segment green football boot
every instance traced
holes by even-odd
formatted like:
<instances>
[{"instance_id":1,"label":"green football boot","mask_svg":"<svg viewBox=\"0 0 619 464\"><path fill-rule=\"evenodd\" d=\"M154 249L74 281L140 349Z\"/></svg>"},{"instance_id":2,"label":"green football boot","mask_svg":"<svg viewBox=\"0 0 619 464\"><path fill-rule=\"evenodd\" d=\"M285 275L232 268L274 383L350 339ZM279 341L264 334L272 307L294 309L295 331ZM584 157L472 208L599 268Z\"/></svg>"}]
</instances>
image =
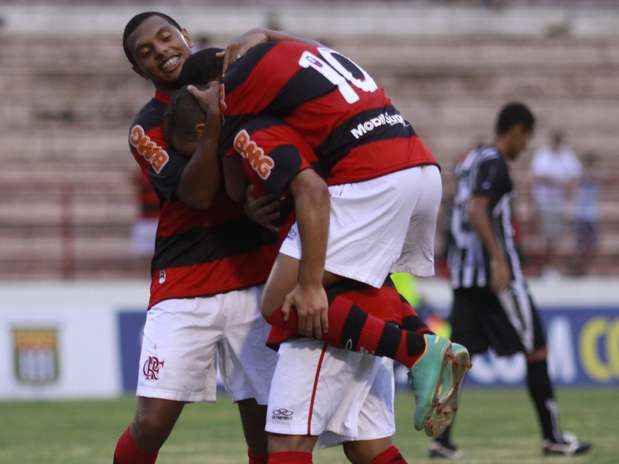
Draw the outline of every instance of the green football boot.
<instances>
[{"instance_id":1,"label":"green football boot","mask_svg":"<svg viewBox=\"0 0 619 464\"><path fill-rule=\"evenodd\" d=\"M415 396L415 405L414 426L416 430L421 430L428 427L426 422L430 420L434 410L439 404L439 400L442 392L445 388L450 389L453 387L449 384L443 384L444 372L449 360L448 355L450 351L451 342L447 339L438 335L425 334L426 347L425 351L409 371L408 382Z\"/></svg>"},{"instance_id":2,"label":"green football boot","mask_svg":"<svg viewBox=\"0 0 619 464\"><path fill-rule=\"evenodd\" d=\"M433 437L441 434L446 428L452 424L458 409L459 396L465 375L471 367L471 360L468 350L463 346L457 343L452 343L450 349L446 355L448 362L442 377L438 403L432 410L430 416L426 422L424 428L427 435Z\"/></svg>"}]
</instances>

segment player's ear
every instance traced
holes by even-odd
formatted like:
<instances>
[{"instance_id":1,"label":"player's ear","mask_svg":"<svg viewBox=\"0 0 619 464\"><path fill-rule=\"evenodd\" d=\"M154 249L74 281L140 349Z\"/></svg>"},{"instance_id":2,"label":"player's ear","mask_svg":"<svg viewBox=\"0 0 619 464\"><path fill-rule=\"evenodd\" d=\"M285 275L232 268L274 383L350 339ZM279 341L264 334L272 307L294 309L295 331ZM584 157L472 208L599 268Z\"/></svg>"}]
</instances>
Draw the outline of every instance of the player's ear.
<instances>
[{"instance_id":1,"label":"player's ear","mask_svg":"<svg viewBox=\"0 0 619 464\"><path fill-rule=\"evenodd\" d=\"M183 28L180 29L181 35L186 44L188 48L192 48L193 46L193 42L191 36L191 35L187 29L183 27Z\"/></svg>"},{"instance_id":2,"label":"player's ear","mask_svg":"<svg viewBox=\"0 0 619 464\"><path fill-rule=\"evenodd\" d=\"M201 138L203 134L206 126L207 125L203 122L198 122L200 123L196 123L195 128L196 135Z\"/></svg>"}]
</instances>

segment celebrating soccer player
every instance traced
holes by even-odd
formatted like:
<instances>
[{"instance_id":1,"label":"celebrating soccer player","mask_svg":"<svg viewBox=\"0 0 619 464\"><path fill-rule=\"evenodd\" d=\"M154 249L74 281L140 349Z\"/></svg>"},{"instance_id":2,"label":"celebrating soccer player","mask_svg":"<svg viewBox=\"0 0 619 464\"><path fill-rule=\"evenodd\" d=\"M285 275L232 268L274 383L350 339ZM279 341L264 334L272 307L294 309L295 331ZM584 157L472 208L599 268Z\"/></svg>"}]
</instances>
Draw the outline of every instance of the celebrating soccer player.
<instances>
[{"instance_id":1,"label":"celebrating soccer player","mask_svg":"<svg viewBox=\"0 0 619 464\"><path fill-rule=\"evenodd\" d=\"M191 157L181 156L165 144L162 131L163 116L185 61L191 54L191 36L175 20L160 12L145 12L135 16L126 25L123 36L123 48L134 70L153 84L156 95L140 111L131 125L129 136L131 152L159 196L161 211L152 266L151 294L143 337L137 393L138 397L135 419L117 442L114 458L116 464L147 464L156 462L158 452L170 433L185 404L189 402L214 401L216 392L216 360L218 358L224 385L239 409L247 443L250 463L267 463L267 446L264 428L268 390L277 355L264 345L269 328L260 315L259 297L275 255L276 236L246 217L242 209L220 190L218 160L203 149L209 143L208 132ZM256 29L243 36L231 46L226 55L242 53L244 49L264 40L293 37L278 32Z\"/></svg>"}]
</instances>

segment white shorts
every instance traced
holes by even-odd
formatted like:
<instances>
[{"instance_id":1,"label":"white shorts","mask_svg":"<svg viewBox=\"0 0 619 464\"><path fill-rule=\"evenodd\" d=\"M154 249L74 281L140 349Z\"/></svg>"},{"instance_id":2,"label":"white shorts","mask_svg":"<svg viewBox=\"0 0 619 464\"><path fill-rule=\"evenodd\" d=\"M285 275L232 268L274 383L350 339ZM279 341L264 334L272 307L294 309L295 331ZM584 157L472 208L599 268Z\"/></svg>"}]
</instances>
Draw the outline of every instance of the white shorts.
<instances>
[{"instance_id":1,"label":"white shorts","mask_svg":"<svg viewBox=\"0 0 619 464\"><path fill-rule=\"evenodd\" d=\"M264 345L270 328L264 320L259 309L262 286L202 298L174 299L158 303L148 311L144 330L139 369L137 395L186 402L215 401L217 384L217 360L224 386L234 401L253 398L260 404L266 404L271 380L278 354Z\"/></svg>"},{"instance_id":2,"label":"white shorts","mask_svg":"<svg viewBox=\"0 0 619 464\"><path fill-rule=\"evenodd\" d=\"M394 373L393 360L326 346L323 342L307 339L295 339L284 342L280 347L278 360L269 396L266 427L267 432L279 434L320 436L319 446L334 446L346 441L369 440L392 436L395 432L394 407Z\"/></svg>"},{"instance_id":3,"label":"white shorts","mask_svg":"<svg viewBox=\"0 0 619 464\"><path fill-rule=\"evenodd\" d=\"M390 272L408 272L421 277L434 276L434 245L437 217L442 195L442 183L439 169L434 165L409 168L366 181L329 187L331 198L331 211L325 270L329 272L380 288ZM296 222L280 248L280 253L297 259L301 258L301 242Z\"/></svg>"}]
</instances>

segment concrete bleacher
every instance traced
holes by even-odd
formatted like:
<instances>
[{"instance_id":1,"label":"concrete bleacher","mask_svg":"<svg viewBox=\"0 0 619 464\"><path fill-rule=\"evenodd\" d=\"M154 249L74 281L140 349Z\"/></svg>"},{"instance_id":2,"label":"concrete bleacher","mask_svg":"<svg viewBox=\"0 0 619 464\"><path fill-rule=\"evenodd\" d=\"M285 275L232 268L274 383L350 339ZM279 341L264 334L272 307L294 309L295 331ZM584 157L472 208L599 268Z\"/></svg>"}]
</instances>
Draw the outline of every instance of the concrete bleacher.
<instances>
[{"instance_id":1,"label":"concrete bleacher","mask_svg":"<svg viewBox=\"0 0 619 464\"><path fill-rule=\"evenodd\" d=\"M55 34L2 35L0 93L4 103L0 108L0 120L4 129L0 147L0 192L0 278L47 277L144 276L144 267L130 253L130 228L138 212L130 179L135 164L128 151L127 130L134 113L151 97L150 85L131 72L116 35L70 36ZM616 273L619 269L619 169L619 132L615 129L619 116L619 37L522 38L468 35L460 37L440 36L363 40L359 37L320 37L367 69L386 88L401 111L409 119L443 164L447 191L450 187L449 171L457 158L479 140L490 140L495 113L504 101L518 99L529 103L538 116L539 128L533 147L545 143L548 129L562 126L577 153L594 150L600 157L599 170L603 179L601 249L592 269L598 274ZM541 245L532 220L532 210L526 193L530 152L514 166L525 254L531 255L529 271L538 271ZM565 269L569 269L573 246L568 236L559 246Z\"/></svg>"}]
</instances>

